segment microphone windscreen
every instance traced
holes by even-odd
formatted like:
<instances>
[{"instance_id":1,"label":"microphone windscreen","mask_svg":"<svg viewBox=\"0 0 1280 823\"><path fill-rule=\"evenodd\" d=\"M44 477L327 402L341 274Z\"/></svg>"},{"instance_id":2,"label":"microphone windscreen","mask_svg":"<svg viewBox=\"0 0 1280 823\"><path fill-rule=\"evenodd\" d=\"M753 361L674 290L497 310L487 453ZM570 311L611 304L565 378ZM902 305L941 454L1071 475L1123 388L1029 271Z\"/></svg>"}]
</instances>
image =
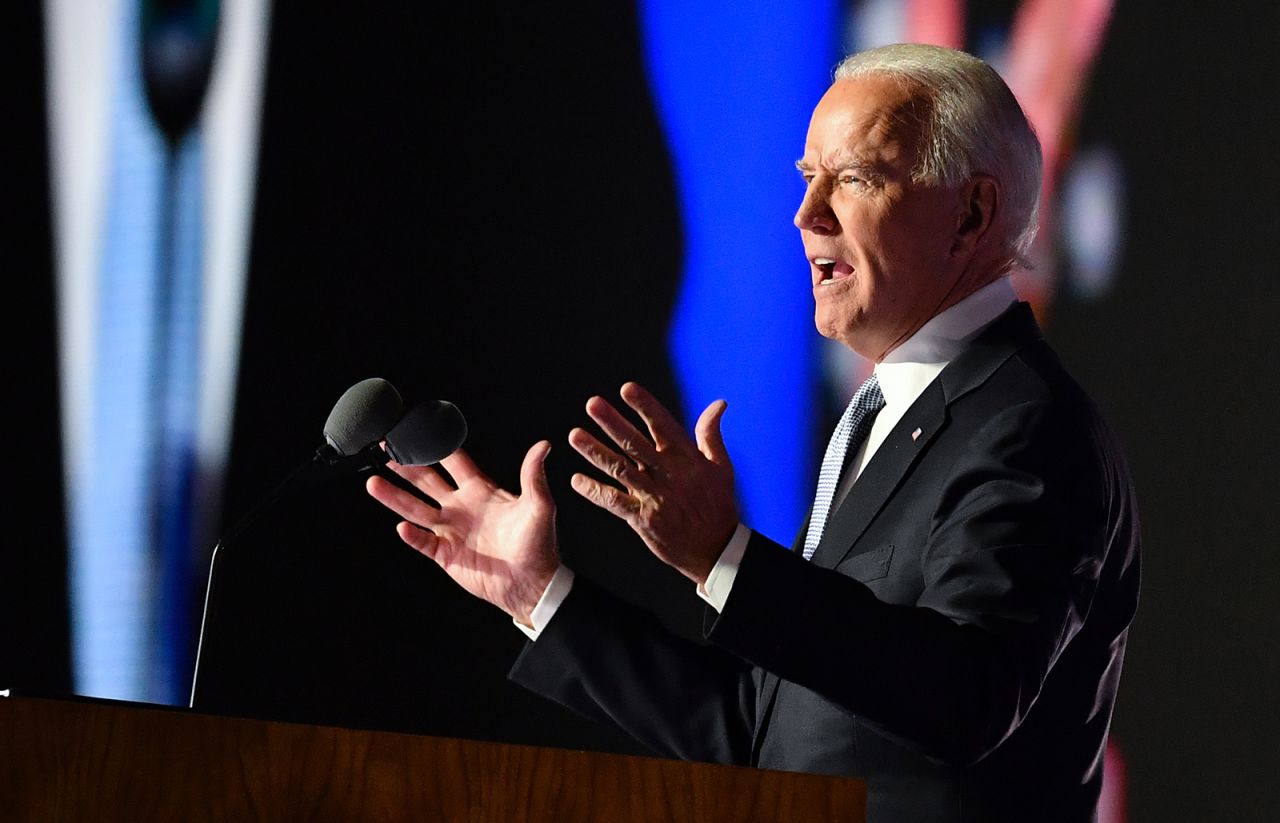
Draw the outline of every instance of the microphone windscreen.
<instances>
[{"instance_id":1,"label":"microphone windscreen","mask_svg":"<svg viewBox=\"0 0 1280 823\"><path fill-rule=\"evenodd\" d=\"M382 438L402 418L403 402L399 393L388 381L380 378L370 378L361 381L352 386L340 397L326 420L323 433L327 443L341 456L350 456Z\"/></svg>"},{"instance_id":2,"label":"microphone windscreen","mask_svg":"<svg viewBox=\"0 0 1280 823\"><path fill-rule=\"evenodd\" d=\"M385 436L386 449L391 458L402 465L422 466L433 465L454 452L466 440L467 426L461 411L451 402L435 400L421 403L413 407Z\"/></svg>"}]
</instances>

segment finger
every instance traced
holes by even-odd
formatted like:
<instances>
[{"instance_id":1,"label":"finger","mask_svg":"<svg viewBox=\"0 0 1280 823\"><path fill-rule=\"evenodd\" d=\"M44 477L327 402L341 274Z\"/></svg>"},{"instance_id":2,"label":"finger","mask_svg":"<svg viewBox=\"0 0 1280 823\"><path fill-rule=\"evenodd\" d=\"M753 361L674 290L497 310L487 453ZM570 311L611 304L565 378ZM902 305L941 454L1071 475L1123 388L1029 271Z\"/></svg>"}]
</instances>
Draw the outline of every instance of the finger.
<instances>
[{"instance_id":1,"label":"finger","mask_svg":"<svg viewBox=\"0 0 1280 823\"><path fill-rule=\"evenodd\" d=\"M620 394L623 400L638 413L647 426L654 443L659 451L675 446L688 444L688 438L679 422L652 394L635 382L628 382L622 386Z\"/></svg>"},{"instance_id":2,"label":"finger","mask_svg":"<svg viewBox=\"0 0 1280 823\"><path fill-rule=\"evenodd\" d=\"M631 518L639 509L639 500L614 487L579 473L572 476L571 485L574 491L594 504L620 518L629 522Z\"/></svg>"},{"instance_id":3,"label":"finger","mask_svg":"<svg viewBox=\"0 0 1280 823\"><path fill-rule=\"evenodd\" d=\"M442 523L441 511L383 478L375 475L370 477L366 483L367 492L376 500L401 517L413 523L429 528Z\"/></svg>"},{"instance_id":4,"label":"finger","mask_svg":"<svg viewBox=\"0 0 1280 823\"><path fill-rule=\"evenodd\" d=\"M526 454L520 470L520 486L522 495L528 494L540 502L548 504L553 503L545 471L545 461L551 448L550 442L543 440L533 445Z\"/></svg>"},{"instance_id":5,"label":"finger","mask_svg":"<svg viewBox=\"0 0 1280 823\"><path fill-rule=\"evenodd\" d=\"M572 447L593 466L632 490L645 491L652 491L652 481L635 464L608 448L590 433L580 428L574 428L569 435L569 441Z\"/></svg>"},{"instance_id":6,"label":"finger","mask_svg":"<svg viewBox=\"0 0 1280 823\"><path fill-rule=\"evenodd\" d=\"M437 555L441 540L437 535L410 522L402 521L396 527L398 535L408 545L420 553L438 562Z\"/></svg>"},{"instance_id":7,"label":"finger","mask_svg":"<svg viewBox=\"0 0 1280 823\"><path fill-rule=\"evenodd\" d=\"M642 465L654 465L658 459L658 454L652 443L620 412L603 398L593 397L586 404L587 415L634 461Z\"/></svg>"},{"instance_id":8,"label":"finger","mask_svg":"<svg viewBox=\"0 0 1280 823\"><path fill-rule=\"evenodd\" d=\"M715 464L724 464L729 462L727 450L724 443L720 425L724 413L727 408L727 402L721 399L713 402L702 412L695 427L695 437L699 449L706 458Z\"/></svg>"},{"instance_id":9,"label":"finger","mask_svg":"<svg viewBox=\"0 0 1280 823\"><path fill-rule=\"evenodd\" d=\"M468 481L477 479L488 481L488 479L463 449L458 449L449 456L439 462L444 467L459 485Z\"/></svg>"},{"instance_id":10,"label":"finger","mask_svg":"<svg viewBox=\"0 0 1280 823\"><path fill-rule=\"evenodd\" d=\"M425 466L405 466L389 460L386 466L403 478L428 496L439 501L445 496L456 490L433 468Z\"/></svg>"}]
</instances>

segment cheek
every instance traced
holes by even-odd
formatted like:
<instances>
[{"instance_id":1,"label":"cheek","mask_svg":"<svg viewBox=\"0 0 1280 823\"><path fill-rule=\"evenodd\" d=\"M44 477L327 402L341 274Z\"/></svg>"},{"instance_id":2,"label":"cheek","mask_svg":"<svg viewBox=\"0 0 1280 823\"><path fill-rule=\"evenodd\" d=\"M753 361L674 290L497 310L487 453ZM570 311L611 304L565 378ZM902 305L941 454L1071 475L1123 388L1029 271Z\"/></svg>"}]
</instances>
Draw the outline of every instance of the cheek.
<instances>
[{"instance_id":1,"label":"cheek","mask_svg":"<svg viewBox=\"0 0 1280 823\"><path fill-rule=\"evenodd\" d=\"M873 271L882 270L899 258L904 250L911 245L910 239L912 232L897 221L873 208L865 207L856 210L852 209L843 217L843 226L848 247L854 258L855 267L869 268Z\"/></svg>"},{"instance_id":2,"label":"cheek","mask_svg":"<svg viewBox=\"0 0 1280 823\"><path fill-rule=\"evenodd\" d=\"M946 255L937 235L907 226L899 225L882 233L876 240L876 244L868 247L868 253L874 255L870 261L880 285L898 291L908 291L928 280L931 274L937 273L945 262Z\"/></svg>"},{"instance_id":3,"label":"cheek","mask_svg":"<svg viewBox=\"0 0 1280 823\"><path fill-rule=\"evenodd\" d=\"M938 208L922 208L905 212L897 223L897 240L913 258L938 261L946 259L949 255L952 243L952 226L948 215Z\"/></svg>"}]
</instances>

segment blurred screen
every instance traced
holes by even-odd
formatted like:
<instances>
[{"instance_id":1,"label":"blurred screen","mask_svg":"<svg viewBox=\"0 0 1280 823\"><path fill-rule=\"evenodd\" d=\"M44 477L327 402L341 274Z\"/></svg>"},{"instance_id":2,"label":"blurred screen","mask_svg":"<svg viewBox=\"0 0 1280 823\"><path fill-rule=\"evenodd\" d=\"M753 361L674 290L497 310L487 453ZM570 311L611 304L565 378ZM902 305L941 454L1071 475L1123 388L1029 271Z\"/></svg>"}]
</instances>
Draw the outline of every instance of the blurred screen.
<instances>
[{"instance_id":1,"label":"blurred screen","mask_svg":"<svg viewBox=\"0 0 1280 823\"><path fill-rule=\"evenodd\" d=\"M871 365L815 334L805 260L791 218L803 190L794 170L810 112L844 53L882 43L917 40L964 48L993 63L1017 94L1045 147L1045 183L1032 268L1014 277L1063 359L1115 423L1135 466L1147 551L1143 602L1130 642L1108 767L1106 820L1267 819L1277 724L1265 707L1280 674L1270 589L1278 568L1265 472L1276 442L1266 349L1274 323L1275 291L1278 88L1263 21L1194 3L1150 8L1107 0L900 0L529 5L316 4L290 0L48 0L19 25L28 84L15 106L20 151L33 159L13 184L23 209L14 296L33 328L13 343L36 414L14 460L32 471L22 517L5 545L6 600L36 628L14 633L4 670L16 689L185 704L210 554L220 535L320 444L320 425L343 389L366 376L390 378L410 399L449 398L468 414L471 453L509 487L527 445L545 436L557 445L549 464L566 562L627 597L649 604L676 630L697 638L701 603L619 526L573 497L566 480L579 467L563 442L587 399L635 378L691 421L715 397L729 400L724 428L746 521L785 545L804 518L826 433ZM392 521L351 478L283 502L236 548L223 632L226 696L242 714L637 752L622 736L550 708L503 681L521 639L499 614L464 597L396 539Z\"/></svg>"}]
</instances>

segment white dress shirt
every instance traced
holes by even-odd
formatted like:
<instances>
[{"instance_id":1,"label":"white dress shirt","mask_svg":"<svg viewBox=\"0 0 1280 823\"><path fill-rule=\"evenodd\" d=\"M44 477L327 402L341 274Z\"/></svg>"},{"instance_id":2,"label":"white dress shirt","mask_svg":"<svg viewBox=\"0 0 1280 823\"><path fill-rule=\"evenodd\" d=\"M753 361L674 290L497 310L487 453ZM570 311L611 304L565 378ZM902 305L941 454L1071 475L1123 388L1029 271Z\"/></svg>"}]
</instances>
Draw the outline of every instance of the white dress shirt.
<instances>
[{"instance_id":1,"label":"white dress shirt","mask_svg":"<svg viewBox=\"0 0 1280 823\"><path fill-rule=\"evenodd\" d=\"M886 403L877 415L869 433L850 463L855 480L905 413L943 369L1016 300L1016 294L1008 277L1002 277L935 316L906 341L889 353L874 369ZM719 612L727 601L751 531L741 522L703 585L697 587L697 594ZM532 628L516 622L517 627L535 641L572 588L573 572L562 563L531 615Z\"/></svg>"}]
</instances>

